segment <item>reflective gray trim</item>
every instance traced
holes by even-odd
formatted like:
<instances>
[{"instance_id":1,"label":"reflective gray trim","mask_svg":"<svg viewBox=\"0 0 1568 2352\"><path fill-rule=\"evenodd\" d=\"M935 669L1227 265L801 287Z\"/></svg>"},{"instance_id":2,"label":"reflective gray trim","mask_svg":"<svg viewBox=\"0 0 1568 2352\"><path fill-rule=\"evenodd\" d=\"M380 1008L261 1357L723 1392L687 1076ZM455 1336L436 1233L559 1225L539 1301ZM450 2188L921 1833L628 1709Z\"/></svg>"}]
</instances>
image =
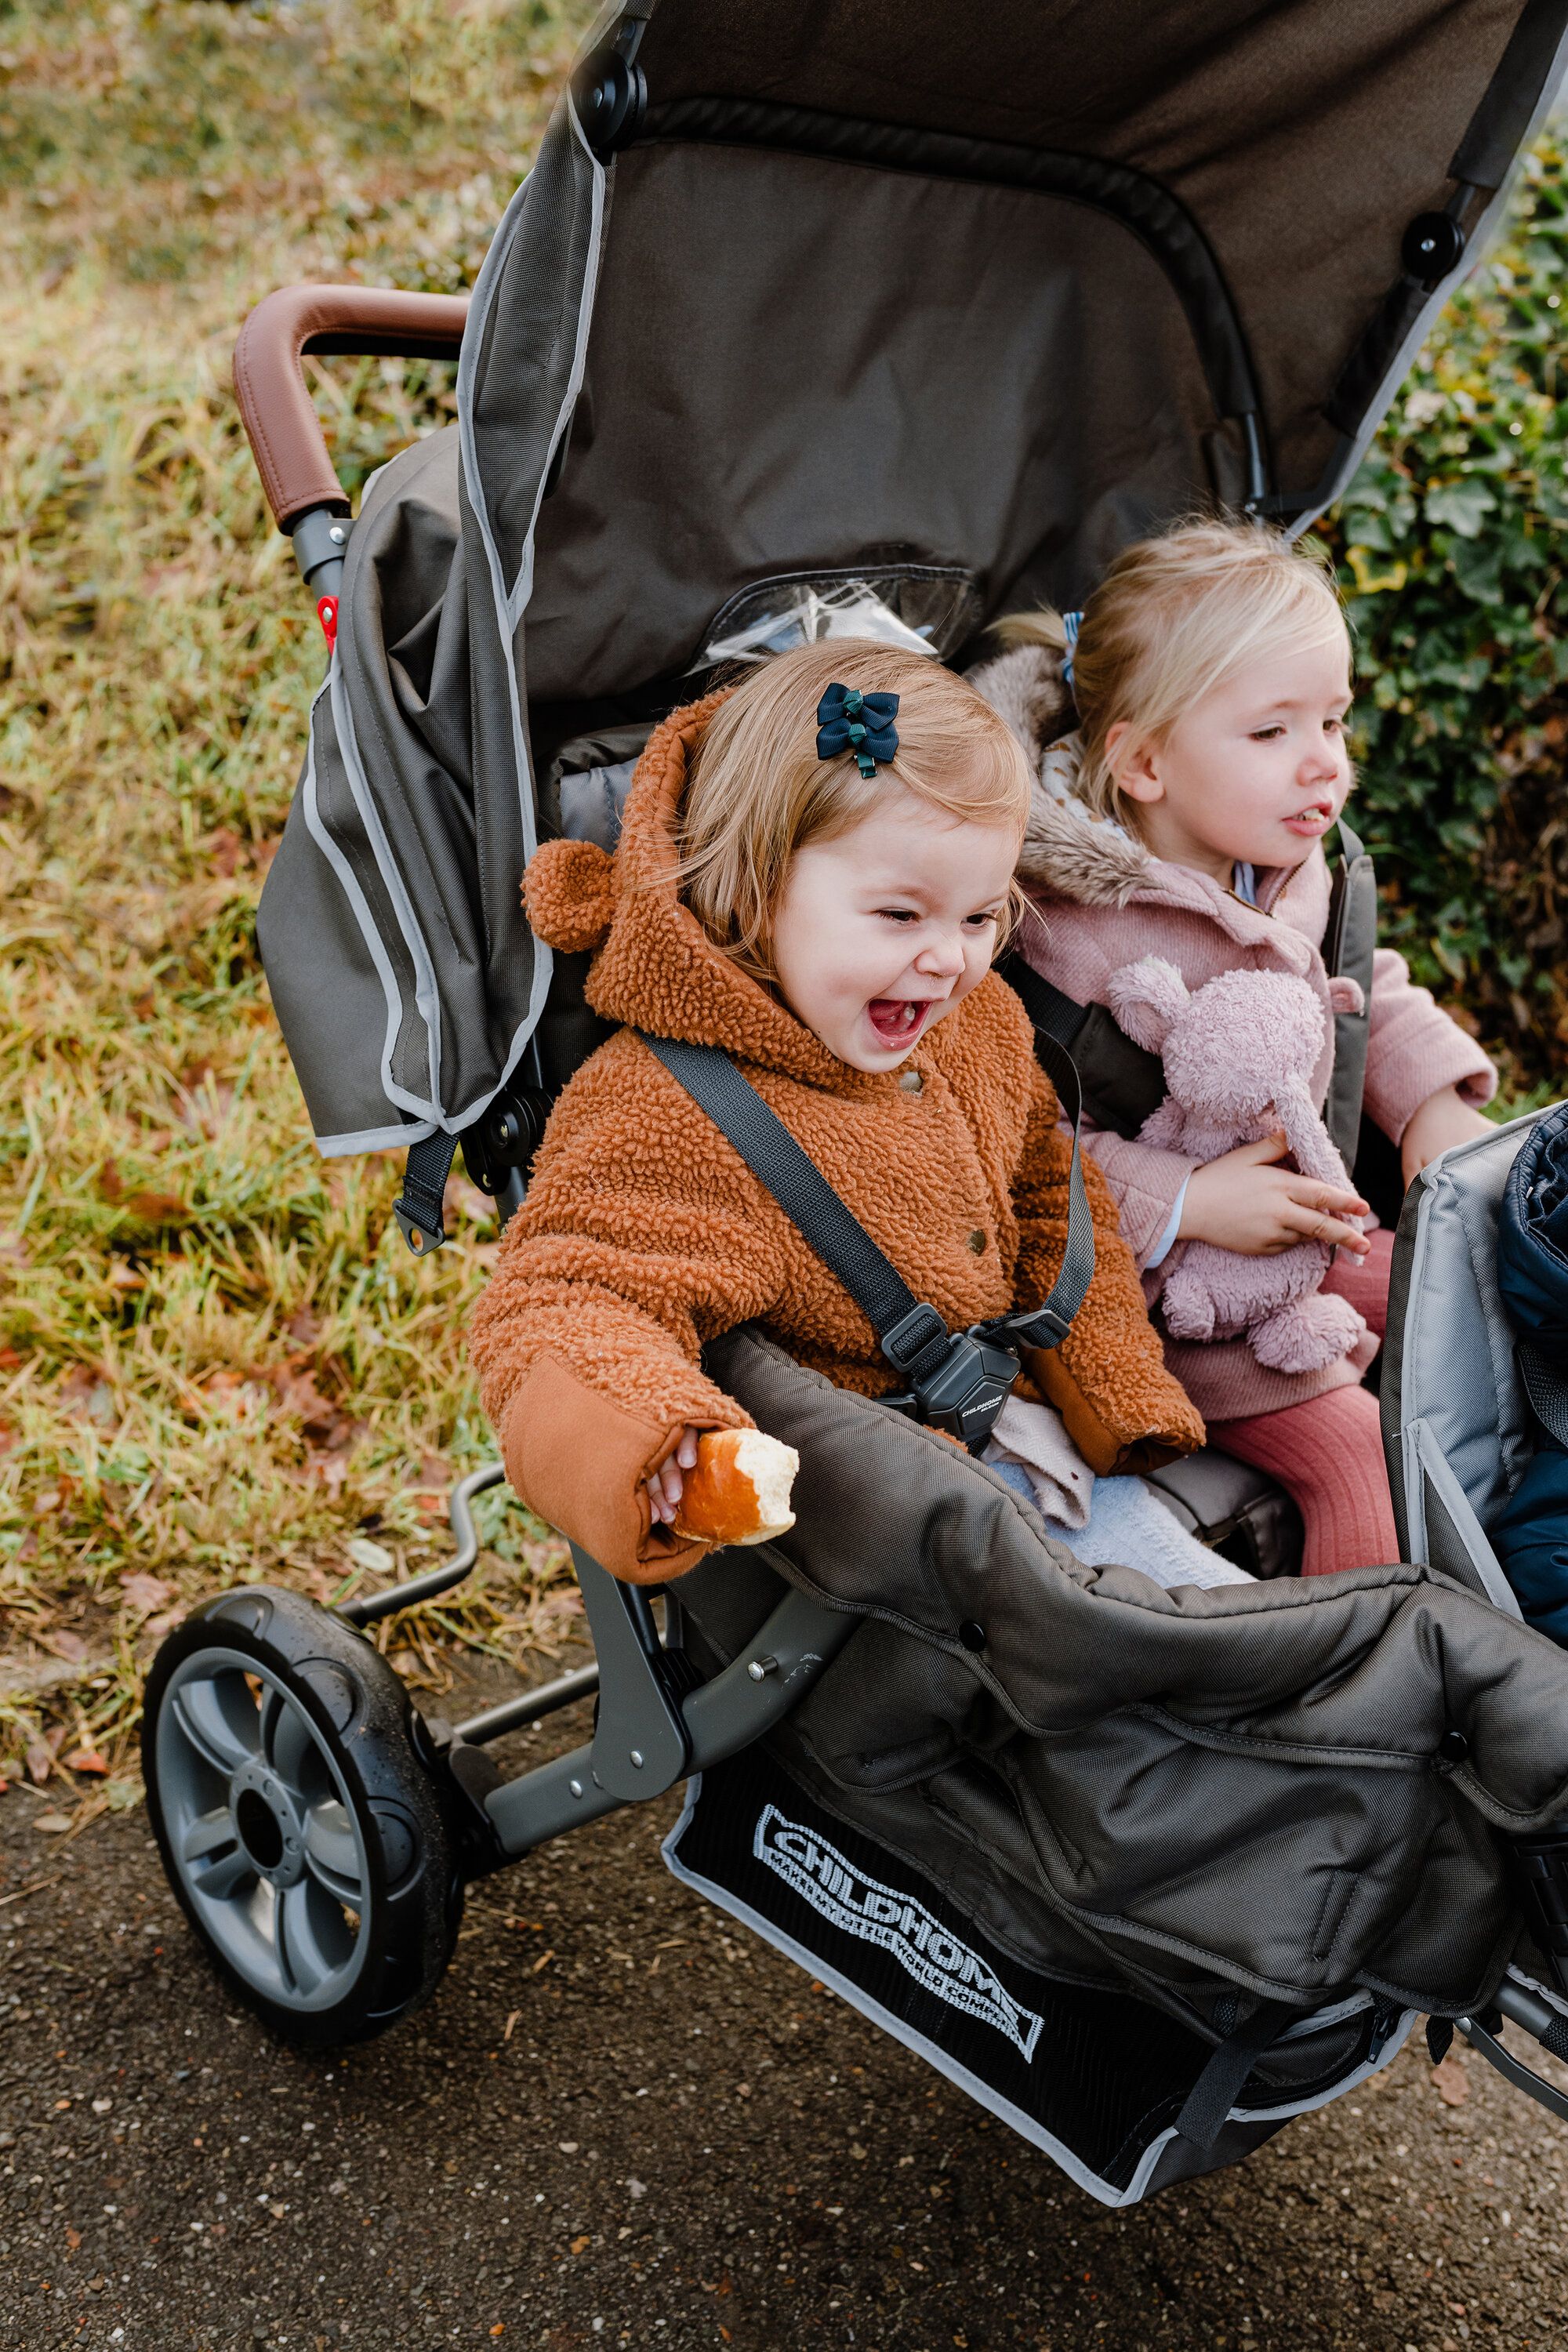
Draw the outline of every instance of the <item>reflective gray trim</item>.
<instances>
[{"instance_id":1,"label":"reflective gray trim","mask_svg":"<svg viewBox=\"0 0 1568 2352\"><path fill-rule=\"evenodd\" d=\"M1521 1621L1522 1610L1500 1567L1472 1506L1426 1420L1418 1419L1407 1424L1402 1433L1405 1486L1411 1543L1422 1564L1434 1565L1448 1574L1459 1574L1450 1559L1432 1559L1433 1545L1428 1526L1428 1498L1447 1516L1463 1551L1467 1570L1485 1597L1503 1612Z\"/></svg>"},{"instance_id":2,"label":"reflective gray trim","mask_svg":"<svg viewBox=\"0 0 1568 2352\"><path fill-rule=\"evenodd\" d=\"M1096 2201L1115 2210L1142 2201L1166 2147L1179 2136L1173 2125L1151 2141L1125 2190L1112 2187L1056 2137L946 2053L728 1890L693 1872L678 1859L675 1849L691 1820L701 1789L700 1773L689 1780L683 1811L661 1845L661 1856L674 1878L725 1911L833 1992L1041 2151ZM1384 2069L1397 2054L1417 2017L1415 2010L1402 2011L1398 2027L1377 2053L1324 2093L1267 2108L1233 2106L1226 2120L1245 2124L1287 2118L1325 2106ZM1363 1999L1336 2004L1295 2023L1281 2039L1293 2038L1336 2021L1365 2003Z\"/></svg>"},{"instance_id":3,"label":"reflective gray trim","mask_svg":"<svg viewBox=\"0 0 1568 2352\"><path fill-rule=\"evenodd\" d=\"M516 662L515 632L532 589L534 534L551 467L581 388L599 267L606 178L603 167L587 144L571 97L566 101L573 133L592 168L592 227L587 265L578 293L578 314L572 370L542 471L518 579L510 594L507 592L478 457L474 430L474 380L495 288L517 233L528 185L526 178L510 204L476 281L459 360L458 381L458 430L464 483L483 545L509 698L526 866L538 845L534 782ZM442 1119L448 1131L458 1132L483 1113L512 1076L543 1011L552 969L552 951L535 938L535 968L528 1011L514 1034L497 1087L469 1107L460 1118Z\"/></svg>"},{"instance_id":4,"label":"reflective gray trim","mask_svg":"<svg viewBox=\"0 0 1568 2352\"><path fill-rule=\"evenodd\" d=\"M300 786L300 799L309 833L339 881L373 961L387 1002L387 1024L381 1057L382 1084L391 1104L397 1101L391 1075L391 1062L402 1017L401 993L378 929L351 865L322 819L318 802L314 730L317 708L323 696L328 696L339 668L338 656L334 648L324 680L312 701L308 721L306 765ZM411 1103L403 1106L425 1114L428 1107Z\"/></svg>"},{"instance_id":5,"label":"reflective gray trim","mask_svg":"<svg viewBox=\"0 0 1568 2352\"><path fill-rule=\"evenodd\" d=\"M582 387L601 257L606 180L605 169L585 141L572 96L568 92L566 107L574 137L590 163L593 175L588 256L583 281L578 290L577 329L570 373L538 488L517 576L506 603L507 617L514 632L531 596L533 582L534 539L544 491Z\"/></svg>"},{"instance_id":6,"label":"reflective gray trim","mask_svg":"<svg viewBox=\"0 0 1568 2352\"><path fill-rule=\"evenodd\" d=\"M416 972L415 1004L426 1030L429 1096L423 1098L399 1085L392 1076L391 1058L395 1032L383 1058L384 1085L391 1102L444 1125L439 1103L440 1010L436 977L426 941L402 875L395 863L363 769L338 657L334 650L329 678L333 717L349 785L381 878L387 890Z\"/></svg>"},{"instance_id":7,"label":"reflective gray trim","mask_svg":"<svg viewBox=\"0 0 1568 2352\"><path fill-rule=\"evenodd\" d=\"M347 1134L314 1138L315 1145L320 1156L326 1158L403 1149L425 1139L437 1131L434 1123L426 1119L414 1124L405 1123Z\"/></svg>"}]
</instances>

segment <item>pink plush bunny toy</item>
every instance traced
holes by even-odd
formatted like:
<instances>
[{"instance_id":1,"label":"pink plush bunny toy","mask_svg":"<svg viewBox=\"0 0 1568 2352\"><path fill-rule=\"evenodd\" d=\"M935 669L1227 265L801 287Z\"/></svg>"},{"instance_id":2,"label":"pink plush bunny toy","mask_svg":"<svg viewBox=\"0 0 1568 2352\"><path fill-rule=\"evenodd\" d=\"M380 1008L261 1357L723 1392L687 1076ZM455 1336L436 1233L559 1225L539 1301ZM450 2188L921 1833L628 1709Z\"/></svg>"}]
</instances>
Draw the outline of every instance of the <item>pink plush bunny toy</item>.
<instances>
[{"instance_id":1,"label":"pink plush bunny toy","mask_svg":"<svg viewBox=\"0 0 1568 2352\"><path fill-rule=\"evenodd\" d=\"M1168 1095L1141 1129L1141 1139L1205 1164L1235 1148L1281 1130L1301 1174L1342 1186L1348 1174L1312 1100L1308 1083L1324 1043L1324 1014L1319 996L1304 980L1274 971L1227 971L1190 993L1178 970L1157 957L1147 957L1111 974L1106 994L1114 1017L1134 1042L1163 1055ZM1323 1244L1305 1240L1272 1256L1244 1255L1203 1242L1189 1242L1165 1278L1160 1303L1173 1338L1201 1342L1245 1335L1259 1362L1281 1373L1316 1372L1352 1352L1367 1326L1345 1298L1320 1293L1332 1254ZM1363 993L1355 982L1338 977L1329 983L1334 1010L1360 1010Z\"/></svg>"}]
</instances>

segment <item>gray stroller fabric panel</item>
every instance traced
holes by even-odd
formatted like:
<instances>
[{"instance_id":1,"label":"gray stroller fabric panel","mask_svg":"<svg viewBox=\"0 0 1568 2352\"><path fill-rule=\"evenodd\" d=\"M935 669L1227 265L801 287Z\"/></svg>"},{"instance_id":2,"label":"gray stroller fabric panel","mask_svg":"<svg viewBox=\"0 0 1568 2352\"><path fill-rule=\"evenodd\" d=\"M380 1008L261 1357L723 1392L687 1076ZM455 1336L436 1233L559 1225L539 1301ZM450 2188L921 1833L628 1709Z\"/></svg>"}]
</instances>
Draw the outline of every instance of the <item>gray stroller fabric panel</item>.
<instances>
[{"instance_id":1,"label":"gray stroller fabric panel","mask_svg":"<svg viewBox=\"0 0 1568 2352\"><path fill-rule=\"evenodd\" d=\"M1215 415L1186 320L1162 268L1123 228L1082 206L1018 192L780 153L661 143L617 158L615 204L584 382L559 486L541 512L528 650L531 689L542 698L619 693L697 659L719 608L763 574L864 564L876 553L960 566L977 578L987 614L1089 582L1119 548L1208 488L1200 453ZM1090 288L1123 285L1128 308L1095 306Z\"/></svg>"},{"instance_id":2,"label":"gray stroller fabric panel","mask_svg":"<svg viewBox=\"0 0 1568 2352\"><path fill-rule=\"evenodd\" d=\"M1406 1198L1396 1237L1381 1395L1384 1443L1401 1542L1409 1559L1443 1570L1517 1617L1519 1608L1485 1534L1516 1486L1532 1448L1529 1413L1518 1371L1512 1334L1499 1295L1496 1270L1497 1220L1510 1170L1532 1120L1515 1120L1447 1153L1419 1176Z\"/></svg>"},{"instance_id":3,"label":"gray stroller fabric panel","mask_svg":"<svg viewBox=\"0 0 1568 2352\"><path fill-rule=\"evenodd\" d=\"M710 1349L714 1371L762 1423L801 1451L795 1527L769 1553L789 1580L869 1619L792 1719L787 1735L837 1789L873 1801L920 1786L966 1803L965 1769L977 1767L1021 1826L1034 1894L1084 1942L1167 1984L1208 1977L1304 2004L1361 1983L1426 2010L1461 2010L1489 1993L1518 1938L1518 1918L1495 1832L1542 1826L1568 1807L1568 1657L1485 1601L1417 1568L1370 1569L1331 1580L1163 1591L1130 1569L1086 1570L1045 1537L1038 1518L997 1477L931 1433L822 1381L750 1332ZM723 1557L689 1584L698 1621Z\"/></svg>"}]
</instances>

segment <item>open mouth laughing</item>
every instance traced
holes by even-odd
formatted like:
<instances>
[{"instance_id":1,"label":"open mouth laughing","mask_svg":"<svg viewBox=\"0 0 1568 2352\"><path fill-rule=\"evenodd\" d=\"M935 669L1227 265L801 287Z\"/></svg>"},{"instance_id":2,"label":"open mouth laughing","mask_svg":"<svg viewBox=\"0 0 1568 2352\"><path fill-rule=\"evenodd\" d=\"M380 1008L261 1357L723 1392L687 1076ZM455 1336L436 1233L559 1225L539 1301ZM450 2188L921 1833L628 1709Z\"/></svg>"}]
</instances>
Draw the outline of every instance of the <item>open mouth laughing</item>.
<instances>
[{"instance_id":1,"label":"open mouth laughing","mask_svg":"<svg viewBox=\"0 0 1568 2352\"><path fill-rule=\"evenodd\" d=\"M935 999L875 999L867 1003L867 1015L879 1043L886 1047L906 1048L916 1043L935 1006Z\"/></svg>"}]
</instances>

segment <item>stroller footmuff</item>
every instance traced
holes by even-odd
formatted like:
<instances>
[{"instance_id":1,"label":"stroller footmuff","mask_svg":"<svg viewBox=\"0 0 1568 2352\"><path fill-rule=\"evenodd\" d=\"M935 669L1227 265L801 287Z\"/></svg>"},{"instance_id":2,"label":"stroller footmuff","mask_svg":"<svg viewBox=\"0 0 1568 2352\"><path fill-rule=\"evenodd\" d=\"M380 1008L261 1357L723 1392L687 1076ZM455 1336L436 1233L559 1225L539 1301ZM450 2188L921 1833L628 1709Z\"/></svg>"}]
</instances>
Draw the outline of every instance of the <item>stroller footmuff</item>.
<instances>
[{"instance_id":1,"label":"stroller footmuff","mask_svg":"<svg viewBox=\"0 0 1568 2352\"><path fill-rule=\"evenodd\" d=\"M755 1334L737 1333L707 1351L716 1378L803 1454L795 1528L736 1573L734 1555L704 1562L680 1583L695 1654L716 1664L744 1653L773 1598L768 1569L859 1620L856 1633L767 1745L704 1777L668 1850L670 1863L1056 2154L1093 2193L1119 2202L1140 2194L1226 2117L1258 2137L1392 2055L1417 2010L1468 2016L1488 2005L1518 1941L1508 1860L1497 1833L1556 1808L1568 1769L1568 1729L1552 1726L1568 1695L1568 1664L1483 1600L1406 1567L1358 1571L1327 1593L1292 1581L1163 1593L1131 1570L1084 1569L985 1465L960 1462L944 1440L827 1384ZM1136 1988L1140 2055L1094 2029L1098 1997ZM1214 2086L1251 2046L1223 2105L1205 2117L1200 2084Z\"/></svg>"}]
</instances>

